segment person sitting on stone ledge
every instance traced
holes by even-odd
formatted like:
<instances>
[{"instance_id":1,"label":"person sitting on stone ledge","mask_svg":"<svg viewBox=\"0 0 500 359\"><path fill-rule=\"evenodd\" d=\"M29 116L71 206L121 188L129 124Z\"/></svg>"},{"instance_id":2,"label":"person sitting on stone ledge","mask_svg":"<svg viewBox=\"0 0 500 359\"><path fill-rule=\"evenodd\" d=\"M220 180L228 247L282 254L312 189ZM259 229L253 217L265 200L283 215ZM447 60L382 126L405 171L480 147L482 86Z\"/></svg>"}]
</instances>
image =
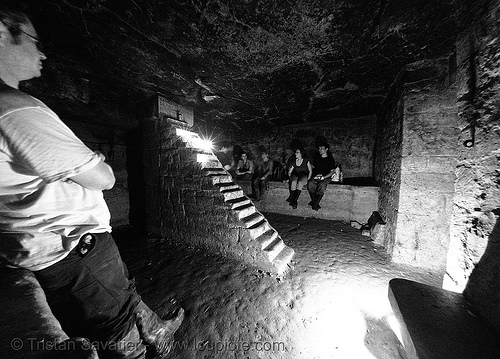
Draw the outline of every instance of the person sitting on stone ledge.
<instances>
[{"instance_id":1,"label":"person sitting on stone ledge","mask_svg":"<svg viewBox=\"0 0 500 359\"><path fill-rule=\"evenodd\" d=\"M230 175L234 178L236 177L236 168L242 152L244 150L238 145L234 145L229 141L225 140L218 143L217 145L217 149L214 150L214 152L226 171L228 171Z\"/></svg>"},{"instance_id":2,"label":"person sitting on stone ledge","mask_svg":"<svg viewBox=\"0 0 500 359\"><path fill-rule=\"evenodd\" d=\"M148 344L161 358L171 350L175 333L183 321L184 311L181 307L173 318L163 321L141 299L122 259L111 233L109 210L103 197L103 190L111 189L116 181L113 172L102 154L91 150L41 101L19 90L19 82L41 76L42 62L47 58L42 51L37 33L20 0L1 0L0 5L0 245L0 265L11 268L21 268L32 271L43 289L49 306L65 332L71 337L86 337L98 345L97 350L108 358L145 359Z\"/></svg>"},{"instance_id":3,"label":"person sitting on stone ledge","mask_svg":"<svg viewBox=\"0 0 500 359\"><path fill-rule=\"evenodd\" d=\"M294 161L290 165L288 170L289 182L290 195L287 200L292 208L296 209L298 205L298 199L301 193L302 188L308 181L311 177L312 173L312 167L310 161L306 157L305 150L302 148L300 148L295 151Z\"/></svg>"},{"instance_id":4,"label":"person sitting on stone ledge","mask_svg":"<svg viewBox=\"0 0 500 359\"><path fill-rule=\"evenodd\" d=\"M318 144L318 153L313 160L313 169L312 176L308 182L308 190L311 200L308 204L312 207L312 209L317 211L321 208L319 204L329 183L331 182L331 178L335 171L336 165L333 157L329 150L330 147L328 143L324 142Z\"/></svg>"},{"instance_id":5,"label":"person sitting on stone ledge","mask_svg":"<svg viewBox=\"0 0 500 359\"><path fill-rule=\"evenodd\" d=\"M236 179L238 180L251 181L254 173L254 165L252 161L248 159L248 155L247 152L243 152L239 161L238 162L236 169Z\"/></svg>"},{"instance_id":6,"label":"person sitting on stone ledge","mask_svg":"<svg viewBox=\"0 0 500 359\"><path fill-rule=\"evenodd\" d=\"M258 163L254 176L252 180L252 197L257 201L261 200L267 187L273 173L274 161L270 159L269 155L266 149L261 152L261 159Z\"/></svg>"}]
</instances>

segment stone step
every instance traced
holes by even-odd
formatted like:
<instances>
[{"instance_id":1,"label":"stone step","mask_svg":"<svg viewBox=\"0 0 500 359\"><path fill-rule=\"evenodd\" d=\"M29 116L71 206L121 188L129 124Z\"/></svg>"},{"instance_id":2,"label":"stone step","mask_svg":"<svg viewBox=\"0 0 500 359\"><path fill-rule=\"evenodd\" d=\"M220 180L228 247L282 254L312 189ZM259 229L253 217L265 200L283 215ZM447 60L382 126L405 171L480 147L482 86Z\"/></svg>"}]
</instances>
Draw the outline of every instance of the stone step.
<instances>
[{"instance_id":1,"label":"stone step","mask_svg":"<svg viewBox=\"0 0 500 359\"><path fill-rule=\"evenodd\" d=\"M223 192L227 190L235 189L239 189L240 187L239 185L233 182L231 183L220 183L216 185L219 187L220 192Z\"/></svg>"},{"instance_id":2,"label":"stone step","mask_svg":"<svg viewBox=\"0 0 500 359\"><path fill-rule=\"evenodd\" d=\"M254 239L260 244L261 248L262 249L263 249L269 246L278 236L278 232L275 230L271 228L260 236Z\"/></svg>"},{"instance_id":3,"label":"stone step","mask_svg":"<svg viewBox=\"0 0 500 359\"><path fill-rule=\"evenodd\" d=\"M212 184L216 185L222 183L229 183L233 182L233 180L232 176L227 173L223 175L221 174L211 174L206 177L210 177L212 181Z\"/></svg>"},{"instance_id":4,"label":"stone step","mask_svg":"<svg viewBox=\"0 0 500 359\"><path fill-rule=\"evenodd\" d=\"M214 159L209 159L211 160L201 162L201 165L202 169L211 169L224 170L221 163L216 158Z\"/></svg>"},{"instance_id":5,"label":"stone step","mask_svg":"<svg viewBox=\"0 0 500 359\"><path fill-rule=\"evenodd\" d=\"M227 171L226 171L222 168L212 168L206 167L208 168L203 168L202 173L204 176L223 175L229 175Z\"/></svg>"},{"instance_id":6,"label":"stone step","mask_svg":"<svg viewBox=\"0 0 500 359\"><path fill-rule=\"evenodd\" d=\"M283 275L288 271L290 267L288 266L295 254L295 251L291 248L287 246L285 246L272 262L274 266L277 270L278 275Z\"/></svg>"},{"instance_id":7,"label":"stone step","mask_svg":"<svg viewBox=\"0 0 500 359\"><path fill-rule=\"evenodd\" d=\"M255 225L265 219L263 215L259 212L255 212L245 217L241 220L245 223L246 228L249 228Z\"/></svg>"},{"instance_id":8,"label":"stone step","mask_svg":"<svg viewBox=\"0 0 500 359\"><path fill-rule=\"evenodd\" d=\"M282 237L277 237L269 246L264 249L264 250L267 254L268 257L271 262L278 256L285 247L285 244L281 238Z\"/></svg>"},{"instance_id":9,"label":"stone step","mask_svg":"<svg viewBox=\"0 0 500 359\"><path fill-rule=\"evenodd\" d=\"M232 210L236 209L246 204L251 204L252 202L247 197L243 196L241 197L240 197L228 200L225 202L228 203L231 207Z\"/></svg>"},{"instance_id":10,"label":"stone step","mask_svg":"<svg viewBox=\"0 0 500 359\"><path fill-rule=\"evenodd\" d=\"M250 234L252 238L257 238L271 228L269 224L266 219L262 219L261 221L251 227L248 228Z\"/></svg>"},{"instance_id":11,"label":"stone step","mask_svg":"<svg viewBox=\"0 0 500 359\"><path fill-rule=\"evenodd\" d=\"M233 208L233 209L237 215L240 220L245 217L246 217L255 212L256 212L256 208L251 202L235 208Z\"/></svg>"},{"instance_id":12,"label":"stone step","mask_svg":"<svg viewBox=\"0 0 500 359\"><path fill-rule=\"evenodd\" d=\"M244 197L244 194L242 189L238 187L239 188L225 190L220 192L224 195L224 200L227 201L238 198L243 197Z\"/></svg>"}]
</instances>

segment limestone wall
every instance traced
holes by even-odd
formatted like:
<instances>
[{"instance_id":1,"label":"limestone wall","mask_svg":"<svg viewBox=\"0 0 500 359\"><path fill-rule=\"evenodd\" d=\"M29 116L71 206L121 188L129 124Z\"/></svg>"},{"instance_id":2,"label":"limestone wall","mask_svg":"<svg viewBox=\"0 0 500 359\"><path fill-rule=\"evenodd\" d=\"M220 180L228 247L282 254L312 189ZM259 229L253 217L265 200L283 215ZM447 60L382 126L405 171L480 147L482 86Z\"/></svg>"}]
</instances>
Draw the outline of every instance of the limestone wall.
<instances>
[{"instance_id":1,"label":"limestone wall","mask_svg":"<svg viewBox=\"0 0 500 359\"><path fill-rule=\"evenodd\" d=\"M261 146L267 149L274 160L285 162L292 153L290 149L290 143L294 140L299 140L310 156L317 152L314 140L316 136L323 136L327 139L336 162L342 165L344 177L373 177L373 156L375 136L376 120L375 116L369 116L360 118L339 119L332 121L297 124L280 127L269 133L260 133L257 128L254 133L243 133L238 137L233 139L235 143L241 146L255 158Z\"/></svg>"},{"instance_id":2,"label":"limestone wall","mask_svg":"<svg viewBox=\"0 0 500 359\"><path fill-rule=\"evenodd\" d=\"M500 329L500 232L499 228L500 204L500 55L500 25L497 20L500 9L500 1L496 0L488 3L488 5L474 10L475 17L471 27L457 41L457 79L459 86L460 125L462 130L460 143L471 138L473 128L474 140L472 147L460 146L458 166L456 170L458 178L454 200L452 236L445 287L459 291L465 287L465 293L483 316Z\"/></svg>"},{"instance_id":3,"label":"limestone wall","mask_svg":"<svg viewBox=\"0 0 500 359\"><path fill-rule=\"evenodd\" d=\"M406 68L407 76L404 93L404 113L400 197L397 226L393 256L394 261L435 269L444 274L448 249L450 226L455 179L456 153L456 140L458 136L456 100L455 89L447 82L448 59L441 62L415 64L418 72L429 72L430 79L426 81L411 82L412 67Z\"/></svg>"},{"instance_id":4,"label":"limestone wall","mask_svg":"<svg viewBox=\"0 0 500 359\"><path fill-rule=\"evenodd\" d=\"M378 117L374 175L376 180L380 187L379 196L379 212L386 223L385 237L381 243L385 248L387 253L391 255L393 251L395 234L397 226L397 218L399 206L399 193L401 181L401 175L402 137L403 109L404 103L402 95L402 86L397 86L393 87Z\"/></svg>"},{"instance_id":5,"label":"limestone wall","mask_svg":"<svg viewBox=\"0 0 500 359\"><path fill-rule=\"evenodd\" d=\"M387 233L384 241L388 252L394 261L431 269L441 273L445 271L455 179L455 152L458 129L456 123L456 97L454 88L450 85L448 75L448 60L443 61L425 61L414 63L406 68L380 116L379 129L379 139L377 143L376 178L381 186L381 192L379 205L381 214L388 223Z\"/></svg>"}]
</instances>

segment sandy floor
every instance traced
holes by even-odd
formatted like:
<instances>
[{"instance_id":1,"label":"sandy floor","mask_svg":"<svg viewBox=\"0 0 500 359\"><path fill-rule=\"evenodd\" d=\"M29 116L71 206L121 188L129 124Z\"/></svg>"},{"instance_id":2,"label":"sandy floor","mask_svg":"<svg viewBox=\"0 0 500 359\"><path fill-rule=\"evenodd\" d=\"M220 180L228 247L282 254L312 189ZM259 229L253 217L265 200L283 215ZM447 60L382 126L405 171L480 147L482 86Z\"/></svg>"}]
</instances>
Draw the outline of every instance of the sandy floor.
<instances>
[{"instance_id":1,"label":"sandy floor","mask_svg":"<svg viewBox=\"0 0 500 359\"><path fill-rule=\"evenodd\" d=\"M344 223L310 218L295 217L275 214L265 214L271 225L277 229L286 243L295 249L296 257L288 274L282 279L256 269L209 254L204 251L178 247L167 241L149 240L147 244L128 241L130 233L122 229L115 232L124 260L138 280L138 289L147 304L166 315L180 304L186 309L186 319L178 333L172 358L245 358L330 359L351 358L356 359L371 358L386 359L401 358L398 351L399 341L390 327L393 318L387 295L389 280L397 276L439 286L441 280L432 274L390 263L380 249L375 248L371 241L357 230Z\"/></svg>"}]
</instances>

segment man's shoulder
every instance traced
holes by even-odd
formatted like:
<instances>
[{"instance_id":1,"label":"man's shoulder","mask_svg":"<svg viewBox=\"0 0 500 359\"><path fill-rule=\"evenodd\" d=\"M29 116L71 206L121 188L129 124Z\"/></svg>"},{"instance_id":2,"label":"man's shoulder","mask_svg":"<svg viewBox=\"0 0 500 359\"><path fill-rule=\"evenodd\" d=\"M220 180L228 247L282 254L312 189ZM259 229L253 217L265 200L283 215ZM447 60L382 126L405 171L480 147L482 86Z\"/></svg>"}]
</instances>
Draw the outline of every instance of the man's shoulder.
<instances>
[{"instance_id":1,"label":"man's shoulder","mask_svg":"<svg viewBox=\"0 0 500 359\"><path fill-rule=\"evenodd\" d=\"M13 110L20 109L28 107L34 107L39 106L42 104L31 96L19 90L4 85L0 87L0 115Z\"/></svg>"}]
</instances>

